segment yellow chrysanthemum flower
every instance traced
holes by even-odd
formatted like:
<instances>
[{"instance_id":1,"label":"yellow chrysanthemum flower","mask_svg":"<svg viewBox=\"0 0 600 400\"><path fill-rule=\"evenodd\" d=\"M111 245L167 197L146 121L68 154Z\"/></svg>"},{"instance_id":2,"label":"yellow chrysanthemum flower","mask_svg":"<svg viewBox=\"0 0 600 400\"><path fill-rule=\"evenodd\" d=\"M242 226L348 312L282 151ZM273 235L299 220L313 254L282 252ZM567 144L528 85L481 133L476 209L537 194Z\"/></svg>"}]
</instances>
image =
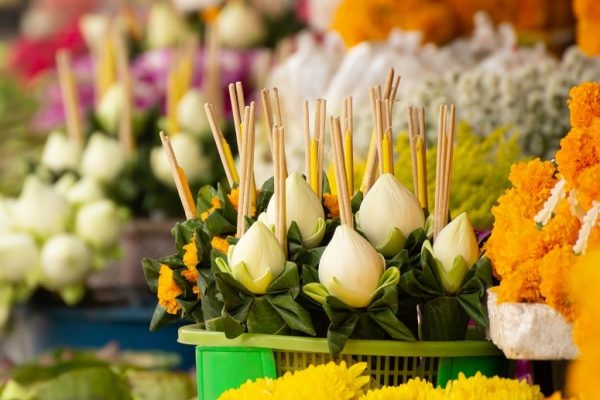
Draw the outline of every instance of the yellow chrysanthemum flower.
<instances>
[{"instance_id":1,"label":"yellow chrysanthemum flower","mask_svg":"<svg viewBox=\"0 0 600 400\"><path fill-rule=\"evenodd\" d=\"M429 382L419 378L415 378L397 387L386 387L379 389L370 391L360 399L362 400L443 400L444 397L442 389L437 389Z\"/></svg>"},{"instance_id":2,"label":"yellow chrysanthemum flower","mask_svg":"<svg viewBox=\"0 0 600 400\"><path fill-rule=\"evenodd\" d=\"M363 393L362 388L369 382L370 377L361 375L366 367L366 363L358 363L348 368L343 360L339 365L332 362L317 366L311 365L306 369L292 373L288 373L274 381L270 379L259 379L254 382L247 382L237 389L228 390L220 396L219 400L271 399L284 400L300 399L323 400L352 400L357 398Z\"/></svg>"},{"instance_id":3,"label":"yellow chrysanthemum flower","mask_svg":"<svg viewBox=\"0 0 600 400\"><path fill-rule=\"evenodd\" d=\"M177 285L173 278L173 272L167 265L161 264L159 272L157 296L159 303L169 314L177 314L181 307L176 300L177 297L182 294L182 290Z\"/></svg>"},{"instance_id":4,"label":"yellow chrysanthemum flower","mask_svg":"<svg viewBox=\"0 0 600 400\"><path fill-rule=\"evenodd\" d=\"M545 399L538 385L533 386L524 381L497 377L485 377L478 372L475 376L467 378L461 373L457 380L450 381L444 390L445 394L444 400L478 400L482 399L491 400L540 400Z\"/></svg>"}]
</instances>

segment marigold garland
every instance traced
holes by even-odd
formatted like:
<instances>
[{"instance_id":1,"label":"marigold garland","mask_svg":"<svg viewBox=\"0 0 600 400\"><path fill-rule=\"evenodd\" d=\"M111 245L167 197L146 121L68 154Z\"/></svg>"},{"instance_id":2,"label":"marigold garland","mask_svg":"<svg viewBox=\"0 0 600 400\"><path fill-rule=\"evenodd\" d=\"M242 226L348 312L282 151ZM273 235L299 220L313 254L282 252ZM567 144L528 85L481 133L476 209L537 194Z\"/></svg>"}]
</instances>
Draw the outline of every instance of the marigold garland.
<instances>
[{"instance_id":1,"label":"marigold garland","mask_svg":"<svg viewBox=\"0 0 600 400\"><path fill-rule=\"evenodd\" d=\"M177 297L182 294L182 290L178 286L173 277L173 272L167 265L161 264L159 272L157 296L160 305L170 314L176 314L180 311L181 307L176 300Z\"/></svg>"}]
</instances>

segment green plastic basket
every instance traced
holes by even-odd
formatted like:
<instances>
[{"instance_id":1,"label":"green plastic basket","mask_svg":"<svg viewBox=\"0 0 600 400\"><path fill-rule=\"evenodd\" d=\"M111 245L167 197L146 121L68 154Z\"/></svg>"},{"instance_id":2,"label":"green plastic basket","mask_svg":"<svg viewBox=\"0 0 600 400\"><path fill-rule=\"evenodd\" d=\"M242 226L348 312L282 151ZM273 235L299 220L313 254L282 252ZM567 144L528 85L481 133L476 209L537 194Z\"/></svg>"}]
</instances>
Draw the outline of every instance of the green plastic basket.
<instances>
[{"instance_id":1,"label":"green plastic basket","mask_svg":"<svg viewBox=\"0 0 600 400\"><path fill-rule=\"evenodd\" d=\"M227 339L223 333L203 330L195 324L179 328L179 343L196 346L199 400L214 400L225 390L237 387L249 379L281 376L285 373L303 369L312 364L318 365L331 361L326 339L318 338L256 334L244 334L234 339ZM444 387L448 380L455 379L461 372L468 376L479 372L488 376L507 376L508 362L500 351L490 341L472 340L449 342L407 342L387 340L349 340L337 361L343 360L349 365L361 362L367 362L367 373L372 377L370 387L396 386L418 376Z\"/></svg>"}]
</instances>

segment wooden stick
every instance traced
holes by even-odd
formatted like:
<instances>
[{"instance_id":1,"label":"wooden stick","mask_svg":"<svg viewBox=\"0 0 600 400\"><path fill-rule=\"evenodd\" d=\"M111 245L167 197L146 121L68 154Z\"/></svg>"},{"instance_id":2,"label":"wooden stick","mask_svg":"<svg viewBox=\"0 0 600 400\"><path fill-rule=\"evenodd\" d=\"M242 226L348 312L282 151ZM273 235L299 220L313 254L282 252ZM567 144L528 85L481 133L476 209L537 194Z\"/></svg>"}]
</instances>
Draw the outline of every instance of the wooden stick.
<instances>
[{"instance_id":1,"label":"wooden stick","mask_svg":"<svg viewBox=\"0 0 600 400\"><path fill-rule=\"evenodd\" d=\"M312 180L311 163L311 136L310 131L309 104L306 99L303 103L303 116L304 128L305 150L305 171L306 179L309 184Z\"/></svg>"},{"instance_id":2,"label":"wooden stick","mask_svg":"<svg viewBox=\"0 0 600 400\"><path fill-rule=\"evenodd\" d=\"M263 107L263 111L268 139L272 155L274 154L273 143L273 129L274 123L269 91L267 88L261 90L261 98Z\"/></svg>"},{"instance_id":3,"label":"wooden stick","mask_svg":"<svg viewBox=\"0 0 600 400\"><path fill-rule=\"evenodd\" d=\"M426 155L427 147L427 141L425 135L424 108L422 107L418 109L418 133L421 145L419 151L419 146L417 146L417 175L420 182L419 188L420 199L422 207L429 210L428 199L428 190L427 167L427 159Z\"/></svg>"},{"instance_id":4,"label":"wooden stick","mask_svg":"<svg viewBox=\"0 0 600 400\"><path fill-rule=\"evenodd\" d=\"M246 193L247 171L246 165L249 137L249 135L242 135L242 146L239 153L240 157L241 171L238 188L238 198L237 221L236 237L241 238L245 232L245 209L247 193Z\"/></svg>"},{"instance_id":5,"label":"wooden stick","mask_svg":"<svg viewBox=\"0 0 600 400\"><path fill-rule=\"evenodd\" d=\"M325 141L324 138L326 126L326 100L321 98L320 105L320 123L318 141L319 150L318 151L318 183L319 193L318 197L322 199L323 191L323 186L324 152L324 145Z\"/></svg>"},{"instance_id":6,"label":"wooden stick","mask_svg":"<svg viewBox=\"0 0 600 400\"><path fill-rule=\"evenodd\" d=\"M241 118L240 109L238 104L238 100L236 91L236 87L234 83L230 83L228 87L232 112L234 123L234 127L235 133L238 150L241 154L242 143L241 124Z\"/></svg>"},{"instance_id":7,"label":"wooden stick","mask_svg":"<svg viewBox=\"0 0 600 400\"><path fill-rule=\"evenodd\" d=\"M444 117L443 110L443 106L440 106L439 110L438 119L438 133L436 153L436 184L435 188L434 209L434 237L436 237L438 233L439 221L440 218L439 215L441 193L442 187L442 151L443 129L443 121Z\"/></svg>"},{"instance_id":8,"label":"wooden stick","mask_svg":"<svg viewBox=\"0 0 600 400\"><path fill-rule=\"evenodd\" d=\"M279 240L283 248L284 252L287 256L287 210L286 205L287 201L286 196L286 182L287 174L286 170L285 141L285 132L283 127L279 127L279 147L278 152L280 168L280 185L281 191L279 199L280 217L279 223L280 229Z\"/></svg>"},{"instance_id":9,"label":"wooden stick","mask_svg":"<svg viewBox=\"0 0 600 400\"><path fill-rule=\"evenodd\" d=\"M230 187L233 187L234 183L238 182L239 178L235 166L227 155L224 145L227 143L216 122L212 105L209 103L205 103L205 111L213 136L221 162L228 180ZM240 155L242 150L243 146L240 150Z\"/></svg>"},{"instance_id":10,"label":"wooden stick","mask_svg":"<svg viewBox=\"0 0 600 400\"><path fill-rule=\"evenodd\" d=\"M283 127L283 123L281 105L278 90L275 86L273 89L273 93L275 100L275 111L274 115L275 119L275 123Z\"/></svg>"},{"instance_id":11,"label":"wooden stick","mask_svg":"<svg viewBox=\"0 0 600 400\"><path fill-rule=\"evenodd\" d=\"M283 172L283 166L285 155L283 144L284 131L282 127L275 124L273 136L275 150L273 155L275 172L274 182L275 210L275 226L276 236L285 252L287 250L286 239L287 234L286 230L287 226L286 221L286 193L285 178Z\"/></svg>"},{"instance_id":12,"label":"wooden stick","mask_svg":"<svg viewBox=\"0 0 600 400\"><path fill-rule=\"evenodd\" d=\"M343 133L344 155L344 160L346 172L347 187L351 196L354 192L354 171L353 148L352 114L352 96L345 97L345 110L346 128Z\"/></svg>"},{"instance_id":13,"label":"wooden stick","mask_svg":"<svg viewBox=\"0 0 600 400\"><path fill-rule=\"evenodd\" d=\"M377 135L378 155L378 159L380 170L380 176L387 172L386 169L387 166L384 163L384 153L386 150L384 149L382 144L383 140L383 125L382 104L382 100L376 99L376 129Z\"/></svg>"},{"instance_id":14,"label":"wooden stick","mask_svg":"<svg viewBox=\"0 0 600 400\"><path fill-rule=\"evenodd\" d=\"M343 151L342 142L341 126L339 117L336 118L330 117L330 122L334 154L334 166L336 174L336 180L338 192L338 199L340 210L341 223L353 227L353 221L348 187L347 185Z\"/></svg>"},{"instance_id":15,"label":"wooden stick","mask_svg":"<svg viewBox=\"0 0 600 400\"><path fill-rule=\"evenodd\" d=\"M161 132L159 133L166 156L169 162L178 193L187 219L195 218L196 213L196 209L183 169L178 165L175 154L172 147L168 136Z\"/></svg>"},{"instance_id":16,"label":"wooden stick","mask_svg":"<svg viewBox=\"0 0 600 400\"><path fill-rule=\"evenodd\" d=\"M393 68L389 68L386 79L385 89L383 97L383 100L389 100L392 92L392 86L394 82L394 70Z\"/></svg>"},{"instance_id":17,"label":"wooden stick","mask_svg":"<svg viewBox=\"0 0 600 400\"><path fill-rule=\"evenodd\" d=\"M235 84L237 98L238 104L238 109L241 110L245 109L246 106L244 97L243 86L241 81L237 81Z\"/></svg>"},{"instance_id":18,"label":"wooden stick","mask_svg":"<svg viewBox=\"0 0 600 400\"><path fill-rule=\"evenodd\" d=\"M76 144L83 145L84 139L80 112L78 95L69 52L66 50L59 50L56 57L57 67L65 115L67 131L68 137Z\"/></svg>"},{"instance_id":19,"label":"wooden stick","mask_svg":"<svg viewBox=\"0 0 600 400\"><path fill-rule=\"evenodd\" d=\"M445 172L445 179L443 205L443 213L444 223L442 228L446 225L448 217L451 186L452 170L453 158L454 136L455 114L455 106L450 104L450 114L448 123L445 133L447 137L446 149Z\"/></svg>"},{"instance_id":20,"label":"wooden stick","mask_svg":"<svg viewBox=\"0 0 600 400\"><path fill-rule=\"evenodd\" d=\"M392 105L395 100L396 102L397 94L397 93L401 79L401 77L402 76L398 75L395 80L392 86L391 99L392 103Z\"/></svg>"},{"instance_id":21,"label":"wooden stick","mask_svg":"<svg viewBox=\"0 0 600 400\"><path fill-rule=\"evenodd\" d=\"M254 171L255 135L255 124L256 126L255 118L256 114L255 110L256 106L255 102L251 101L250 106L249 129L248 131L250 135L250 164L249 169L250 182L248 183L249 189L249 195L247 207L247 216L252 217L251 207L256 205L257 195L256 190L255 175Z\"/></svg>"},{"instance_id":22,"label":"wooden stick","mask_svg":"<svg viewBox=\"0 0 600 400\"><path fill-rule=\"evenodd\" d=\"M368 192L374 183L377 166L377 143L376 145L377 138L375 129L373 129L372 132L369 149L364 176L361 186L361 190L364 196Z\"/></svg>"},{"instance_id":23,"label":"wooden stick","mask_svg":"<svg viewBox=\"0 0 600 400\"><path fill-rule=\"evenodd\" d=\"M135 148L135 139L133 133L133 125L132 121L133 109L132 81L129 66L126 45L122 36L116 27L113 31L113 33L116 50L116 56L118 77L123 90L124 98L123 108L120 115L118 134L120 145L124 149L125 153L131 155Z\"/></svg>"}]
</instances>

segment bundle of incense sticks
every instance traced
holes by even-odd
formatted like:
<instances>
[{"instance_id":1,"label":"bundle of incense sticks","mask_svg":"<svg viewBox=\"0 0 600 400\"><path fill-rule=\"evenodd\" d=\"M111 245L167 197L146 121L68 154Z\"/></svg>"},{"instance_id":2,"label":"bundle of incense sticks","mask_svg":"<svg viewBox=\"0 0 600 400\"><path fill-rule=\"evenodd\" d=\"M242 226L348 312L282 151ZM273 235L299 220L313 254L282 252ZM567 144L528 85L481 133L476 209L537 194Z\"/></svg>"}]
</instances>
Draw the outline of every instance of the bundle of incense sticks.
<instances>
[{"instance_id":1,"label":"bundle of incense sticks","mask_svg":"<svg viewBox=\"0 0 600 400\"><path fill-rule=\"evenodd\" d=\"M388 71L384 92L379 85L371 87L369 91L374 128L372 133L365 172L361 186L361 191L365 194L369 191L375 180L377 171L377 167L379 164L379 173L393 173L393 138L392 125L393 105L395 101L400 82L400 76L396 76L392 67Z\"/></svg>"},{"instance_id":2,"label":"bundle of incense sticks","mask_svg":"<svg viewBox=\"0 0 600 400\"><path fill-rule=\"evenodd\" d=\"M275 228L276 236L284 251L287 252L287 242L286 201L286 174L283 167L286 163L285 159L284 136L284 128L279 125L275 125L273 132L273 150L272 155L274 162L274 184L275 208Z\"/></svg>"},{"instance_id":3,"label":"bundle of incense sticks","mask_svg":"<svg viewBox=\"0 0 600 400\"><path fill-rule=\"evenodd\" d=\"M182 205L187 219L195 218L196 213L196 208L184 170L179 165L172 147L170 141L169 137L162 132L160 132L160 136L163 147L164 150L170 165L171 170Z\"/></svg>"},{"instance_id":4,"label":"bundle of incense sticks","mask_svg":"<svg viewBox=\"0 0 600 400\"><path fill-rule=\"evenodd\" d=\"M283 126L283 121L281 109L281 104L278 90L275 86L272 90L274 100L271 99L271 92L265 88L261 90L261 98L263 106L263 113L265 121L265 125L267 128L267 135L272 153L274 144L273 140L274 130L275 126ZM284 158L284 163L282 166L285 175L287 175L287 162Z\"/></svg>"},{"instance_id":5,"label":"bundle of incense sticks","mask_svg":"<svg viewBox=\"0 0 600 400\"><path fill-rule=\"evenodd\" d=\"M437 146L436 185L435 196L434 239L447 223L448 219L450 192L452 169L455 123L455 109L454 105L441 105L439 111L438 139Z\"/></svg>"},{"instance_id":6,"label":"bundle of incense sticks","mask_svg":"<svg viewBox=\"0 0 600 400\"><path fill-rule=\"evenodd\" d=\"M348 186L347 175L344 153L344 148L342 142L341 126L339 117L337 118L329 117L333 151L334 156L333 160L337 186L338 190L338 201L340 212L340 220L343 225L347 225L353 228L354 224L351 206L350 190ZM351 151L353 149L347 149Z\"/></svg>"},{"instance_id":7,"label":"bundle of incense sticks","mask_svg":"<svg viewBox=\"0 0 600 400\"><path fill-rule=\"evenodd\" d=\"M246 225L245 221L246 217L251 217L252 198L255 190L252 186L254 181L253 177L254 161L255 133L255 103L251 101L250 106L244 106L244 116L242 122L243 126L242 139L242 146L240 150L241 164L241 172L239 182L239 186L237 230L237 237L241 237L246 231Z\"/></svg>"},{"instance_id":8,"label":"bundle of incense sticks","mask_svg":"<svg viewBox=\"0 0 600 400\"><path fill-rule=\"evenodd\" d=\"M316 195L320 198L322 197L323 173L323 166L324 138L326 115L326 101L322 99L317 99L315 105L315 109L314 126L312 136L310 130L309 103L305 100L303 109L304 115L305 158L305 172L307 181Z\"/></svg>"},{"instance_id":9,"label":"bundle of incense sticks","mask_svg":"<svg viewBox=\"0 0 600 400\"><path fill-rule=\"evenodd\" d=\"M208 103L205 103L204 108L217 149L220 159L230 187L233 187L234 185L239 183L239 178L231 150L229 145L219 127L217 122L212 104Z\"/></svg>"},{"instance_id":10,"label":"bundle of incense sticks","mask_svg":"<svg viewBox=\"0 0 600 400\"><path fill-rule=\"evenodd\" d=\"M57 68L62 97L64 105L67 133L71 141L83 145L84 139L79 102L75 78L73 72L70 53L64 49L58 51L56 58Z\"/></svg>"}]
</instances>

